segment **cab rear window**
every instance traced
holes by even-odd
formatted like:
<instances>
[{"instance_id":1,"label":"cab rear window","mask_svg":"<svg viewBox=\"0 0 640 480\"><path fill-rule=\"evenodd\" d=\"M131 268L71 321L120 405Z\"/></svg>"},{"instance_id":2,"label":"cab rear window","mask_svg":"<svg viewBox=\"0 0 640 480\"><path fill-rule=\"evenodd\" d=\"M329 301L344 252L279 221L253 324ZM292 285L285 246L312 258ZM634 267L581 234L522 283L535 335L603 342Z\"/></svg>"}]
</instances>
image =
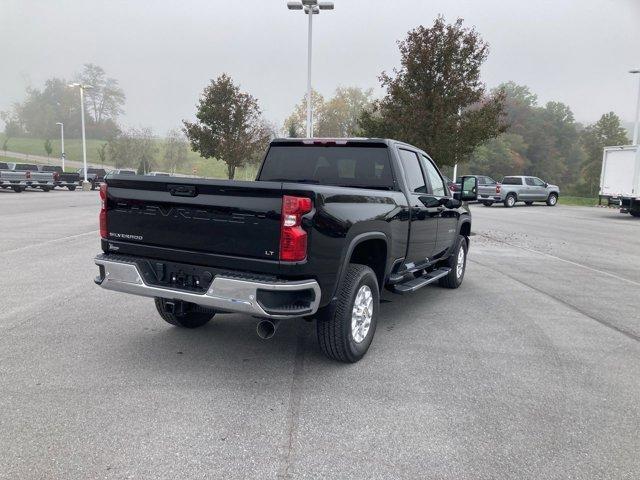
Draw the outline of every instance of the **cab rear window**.
<instances>
[{"instance_id":1,"label":"cab rear window","mask_svg":"<svg viewBox=\"0 0 640 480\"><path fill-rule=\"evenodd\" d=\"M522 178L516 177L504 177L504 178L501 183L504 185L522 185Z\"/></svg>"},{"instance_id":2,"label":"cab rear window","mask_svg":"<svg viewBox=\"0 0 640 480\"><path fill-rule=\"evenodd\" d=\"M264 161L259 178L260 181L271 181L303 183L361 188L386 189L393 190L394 184L388 150L385 145L374 146L333 145L329 146L292 144L294 145L277 145L271 146Z\"/></svg>"}]
</instances>

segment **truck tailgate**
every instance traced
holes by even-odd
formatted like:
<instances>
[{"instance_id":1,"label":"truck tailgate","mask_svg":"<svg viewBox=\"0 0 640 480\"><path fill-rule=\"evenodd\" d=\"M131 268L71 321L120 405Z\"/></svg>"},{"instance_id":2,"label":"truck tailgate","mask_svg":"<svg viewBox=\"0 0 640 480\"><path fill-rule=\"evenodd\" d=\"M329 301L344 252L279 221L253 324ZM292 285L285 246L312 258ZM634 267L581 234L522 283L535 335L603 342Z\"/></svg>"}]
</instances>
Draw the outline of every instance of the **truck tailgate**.
<instances>
[{"instance_id":1,"label":"truck tailgate","mask_svg":"<svg viewBox=\"0 0 640 480\"><path fill-rule=\"evenodd\" d=\"M190 251L277 261L279 252L282 199L282 184L277 182L252 182L166 177L147 177L124 175L107 176L107 226L109 239L153 246L173 248Z\"/></svg>"}]
</instances>

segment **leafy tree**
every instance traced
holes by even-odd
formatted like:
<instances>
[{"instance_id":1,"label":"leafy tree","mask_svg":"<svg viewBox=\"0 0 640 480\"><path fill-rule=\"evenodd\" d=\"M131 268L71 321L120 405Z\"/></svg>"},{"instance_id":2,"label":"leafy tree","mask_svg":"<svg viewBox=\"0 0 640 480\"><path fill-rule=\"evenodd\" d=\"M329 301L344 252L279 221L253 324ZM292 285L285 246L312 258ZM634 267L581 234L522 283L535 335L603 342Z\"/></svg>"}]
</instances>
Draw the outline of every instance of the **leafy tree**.
<instances>
[{"instance_id":1,"label":"leafy tree","mask_svg":"<svg viewBox=\"0 0 640 480\"><path fill-rule=\"evenodd\" d=\"M76 80L81 83L93 86L85 91L86 102L89 114L96 124L100 124L103 120L110 119L115 119L124 112L122 108L125 102L126 97L117 80L107 76L103 68L97 65L89 63L83 65L82 71L76 76Z\"/></svg>"},{"instance_id":2,"label":"leafy tree","mask_svg":"<svg viewBox=\"0 0 640 480\"><path fill-rule=\"evenodd\" d=\"M53 147L50 139L46 139L44 143L44 149L47 155L49 158L53 150Z\"/></svg>"},{"instance_id":3,"label":"leafy tree","mask_svg":"<svg viewBox=\"0 0 640 480\"><path fill-rule=\"evenodd\" d=\"M305 94L299 103L295 106L293 111L289 117L284 121L284 130L290 133L295 131L296 137L290 138L302 137L306 137L307 109L307 95ZM324 136L318 127L321 123L325 108L325 101L323 96L313 89L311 96L312 102L313 124L313 135L319 137Z\"/></svg>"},{"instance_id":4,"label":"leafy tree","mask_svg":"<svg viewBox=\"0 0 640 480\"><path fill-rule=\"evenodd\" d=\"M178 169L186 165L188 158L188 143L182 134L179 130L174 129L167 132L167 137L164 143L164 163L167 169L173 173Z\"/></svg>"},{"instance_id":5,"label":"leafy tree","mask_svg":"<svg viewBox=\"0 0 640 480\"><path fill-rule=\"evenodd\" d=\"M67 79L51 78L46 81L42 89L31 87L27 88L25 101L14 104L10 112L3 112L2 117L5 122L5 132L11 136L52 137L57 134L56 122L65 123L65 132L68 136L77 138L81 135L79 94L77 89L69 88ZM118 133L117 118L121 112L125 97L116 80L106 77L102 69L94 65L86 66L82 73L75 78L84 83L91 84L95 88L86 90L86 133L89 138L108 138Z\"/></svg>"},{"instance_id":6,"label":"leafy tree","mask_svg":"<svg viewBox=\"0 0 640 480\"><path fill-rule=\"evenodd\" d=\"M626 130L621 124L620 118L612 111L603 115L596 123L585 128L581 135L581 142L586 154L586 158L582 165L580 184L578 187L583 194L596 195L598 188L602 165L603 147L608 146L624 145L629 143Z\"/></svg>"},{"instance_id":7,"label":"leafy tree","mask_svg":"<svg viewBox=\"0 0 640 480\"><path fill-rule=\"evenodd\" d=\"M10 137L7 135L4 140L2 145L2 149L4 152L4 156L7 157L8 143Z\"/></svg>"},{"instance_id":8,"label":"leafy tree","mask_svg":"<svg viewBox=\"0 0 640 480\"><path fill-rule=\"evenodd\" d=\"M158 148L150 128L146 128L138 129L132 128L128 130L120 133L109 140L106 145L107 156L116 168L128 167L137 169L138 173L143 174L151 171L156 164L156 156Z\"/></svg>"},{"instance_id":9,"label":"leafy tree","mask_svg":"<svg viewBox=\"0 0 640 480\"><path fill-rule=\"evenodd\" d=\"M106 143L102 143L97 149L97 153L101 166L102 164L103 167L107 157L107 148L108 144Z\"/></svg>"},{"instance_id":10,"label":"leafy tree","mask_svg":"<svg viewBox=\"0 0 640 480\"><path fill-rule=\"evenodd\" d=\"M359 120L363 110L371 106L373 93L371 89L363 90L358 87L338 87L331 98L326 100L316 92L312 92L312 105L314 117L314 137L353 137L359 132ZM285 121L284 128L293 139L292 133L297 137L299 132L306 132L306 95L295 108L293 112Z\"/></svg>"},{"instance_id":11,"label":"leafy tree","mask_svg":"<svg viewBox=\"0 0 640 480\"><path fill-rule=\"evenodd\" d=\"M458 19L454 24L446 24L443 17L438 17L431 28L420 26L410 31L405 39L399 42L402 66L391 74L383 72L380 77L381 84L386 90L386 97L374 103L373 108L365 111L361 117L361 126L366 136L391 137L411 143L429 152L439 164L450 165L468 159L476 147L488 139L495 137L505 129L502 121L504 97L501 91L488 96L480 79L480 69L488 54L488 45L475 30L463 27L463 19Z\"/></svg>"},{"instance_id":12,"label":"leafy tree","mask_svg":"<svg viewBox=\"0 0 640 480\"><path fill-rule=\"evenodd\" d=\"M234 178L236 169L249 163L266 148L270 135L262 116L257 100L249 94L241 91L229 76L222 74L205 88L200 99L196 114L197 122L183 121L185 133L191 144L192 149L205 158L216 158L225 162L229 180Z\"/></svg>"},{"instance_id":13,"label":"leafy tree","mask_svg":"<svg viewBox=\"0 0 640 480\"><path fill-rule=\"evenodd\" d=\"M460 174L485 174L500 182L503 176L524 172L528 165L529 161L526 156L527 145L521 135L510 133L504 133L493 139L487 141L474 150L467 165L462 166L459 170Z\"/></svg>"}]
</instances>

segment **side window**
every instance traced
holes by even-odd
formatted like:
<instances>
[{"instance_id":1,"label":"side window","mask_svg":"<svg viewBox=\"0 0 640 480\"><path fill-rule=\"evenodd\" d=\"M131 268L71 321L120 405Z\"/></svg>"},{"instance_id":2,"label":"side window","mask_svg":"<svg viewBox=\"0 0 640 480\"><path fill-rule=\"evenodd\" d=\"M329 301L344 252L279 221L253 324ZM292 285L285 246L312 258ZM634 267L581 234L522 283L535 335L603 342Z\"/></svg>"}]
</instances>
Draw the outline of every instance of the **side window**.
<instances>
[{"instance_id":1,"label":"side window","mask_svg":"<svg viewBox=\"0 0 640 480\"><path fill-rule=\"evenodd\" d=\"M496 183L497 182L490 177L485 177L485 185L495 185Z\"/></svg>"},{"instance_id":2,"label":"side window","mask_svg":"<svg viewBox=\"0 0 640 480\"><path fill-rule=\"evenodd\" d=\"M420 168L418 157L415 153L404 149L400 149L399 152L409 191L413 193L427 193L426 186L421 167Z\"/></svg>"},{"instance_id":3,"label":"side window","mask_svg":"<svg viewBox=\"0 0 640 480\"><path fill-rule=\"evenodd\" d=\"M546 184L543 181L536 177L533 178L534 184L536 186L542 187Z\"/></svg>"},{"instance_id":4,"label":"side window","mask_svg":"<svg viewBox=\"0 0 640 480\"><path fill-rule=\"evenodd\" d=\"M537 186L533 178L530 177L526 177L525 180L526 184L529 186Z\"/></svg>"},{"instance_id":5,"label":"side window","mask_svg":"<svg viewBox=\"0 0 640 480\"><path fill-rule=\"evenodd\" d=\"M429 159L422 155L422 159L432 191L431 193L435 196L446 196L446 190L443 182L437 170L433 165Z\"/></svg>"}]
</instances>

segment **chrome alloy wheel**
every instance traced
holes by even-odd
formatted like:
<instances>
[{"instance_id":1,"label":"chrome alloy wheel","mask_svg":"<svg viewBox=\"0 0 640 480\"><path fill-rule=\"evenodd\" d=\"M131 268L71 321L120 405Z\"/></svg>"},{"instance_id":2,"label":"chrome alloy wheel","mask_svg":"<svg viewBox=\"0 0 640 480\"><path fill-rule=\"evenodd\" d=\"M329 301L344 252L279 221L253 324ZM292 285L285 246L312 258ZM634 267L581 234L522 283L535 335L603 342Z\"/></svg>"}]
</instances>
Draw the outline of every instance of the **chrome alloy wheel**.
<instances>
[{"instance_id":1,"label":"chrome alloy wheel","mask_svg":"<svg viewBox=\"0 0 640 480\"><path fill-rule=\"evenodd\" d=\"M509 196L507 199L507 202L509 206L514 206L516 202L515 203L515 198L513 196Z\"/></svg>"},{"instance_id":2,"label":"chrome alloy wheel","mask_svg":"<svg viewBox=\"0 0 640 480\"><path fill-rule=\"evenodd\" d=\"M357 343L361 343L366 337L370 328L373 314L373 297L371 289L368 285L362 285L358 291L355 298L352 311L351 330L353 340Z\"/></svg>"},{"instance_id":3,"label":"chrome alloy wheel","mask_svg":"<svg viewBox=\"0 0 640 480\"><path fill-rule=\"evenodd\" d=\"M456 276L459 280L462 276L464 271L465 257L465 252L463 246L461 245L459 249L459 252L457 257L456 270Z\"/></svg>"},{"instance_id":4,"label":"chrome alloy wheel","mask_svg":"<svg viewBox=\"0 0 640 480\"><path fill-rule=\"evenodd\" d=\"M553 206L557 203L557 197L555 195L551 195L549 198L549 203L552 207Z\"/></svg>"}]
</instances>

